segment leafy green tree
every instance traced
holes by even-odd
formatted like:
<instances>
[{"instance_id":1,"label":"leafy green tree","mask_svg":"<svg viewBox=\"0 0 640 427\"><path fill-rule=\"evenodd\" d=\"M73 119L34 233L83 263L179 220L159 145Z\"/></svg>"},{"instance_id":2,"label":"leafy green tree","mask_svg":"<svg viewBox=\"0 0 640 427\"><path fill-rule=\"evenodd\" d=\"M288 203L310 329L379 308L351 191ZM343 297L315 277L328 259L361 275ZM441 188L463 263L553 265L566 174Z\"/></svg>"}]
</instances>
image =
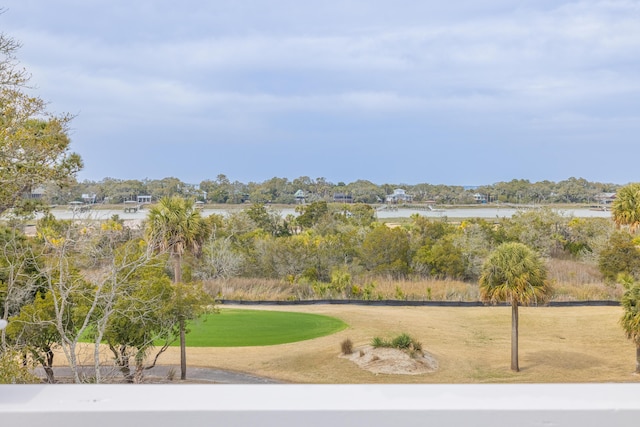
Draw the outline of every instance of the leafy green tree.
<instances>
[{"instance_id":1,"label":"leafy green tree","mask_svg":"<svg viewBox=\"0 0 640 427\"><path fill-rule=\"evenodd\" d=\"M56 116L46 112L46 103L41 99L28 94L24 89L29 79L29 74L19 66L15 56L20 44L4 34L0 35L0 215L12 208L21 208L34 209L34 204L24 204L25 200L24 195L30 192L37 187L51 182L61 185L70 184L75 173L81 169L82 163L80 156L71 152L69 148L68 125L71 119L68 115Z\"/></svg>"},{"instance_id":2,"label":"leafy green tree","mask_svg":"<svg viewBox=\"0 0 640 427\"><path fill-rule=\"evenodd\" d=\"M629 274L637 278L640 277L640 250L631 235L625 232L617 231L611 235L607 245L601 250L598 263L600 271L606 280L611 282L616 280L619 274L624 273Z\"/></svg>"},{"instance_id":3,"label":"leafy green tree","mask_svg":"<svg viewBox=\"0 0 640 427\"><path fill-rule=\"evenodd\" d=\"M386 193L382 188L367 180L357 180L357 181L350 183L343 188L345 189L340 189L340 192L352 195L353 202L358 203L376 203L384 199Z\"/></svg>"},{"instance_id":4,"label":"leafy green tree","mask_svg":"<svg viewBox=\"0 0 640 427\"><path fill-rule=\"evenodd\" d=\"M402 277L409 273L411 257L411 250L408 232L399 227L393 228L381 224L372 229L365 237L360 250L360 262L369 270L377 273L388 274L395 277Z\"/></svg>"},{"instance_id":5,"label":"leafy green tree","mask_svg":"<svg viewBox=\"0 0 640 427\"><path fill-rule=\"evenodd\" d=\"M362 203L357 203L353 204L346 204L340 207L337 215L345 221L356 226L368 227L376 221L376 214L375 210L371 205Z\"/></svg>"},{"instance_id":6,"label":"leafy green tree","mask_svg":"<svg viewBox=\"0 0 640 427\"><path fill-rule=\"evenodd\" d=\"M452 237L448 237L440 240L430 246L426 245L420 248L416 253L413 260L416 270L422 271L430 276L437 278L443 278L460 279L464 278L467 269L465 257L461 249L455 245Z\"/></svg>"},{"instance_id":7,"label":"leafy green tree","mask_svg":"<svg viewBox=\"0 0 640 427\"><path fill-rule=\"evenodd\" d=\"M8 227L0 226L0 318L6 321L9 317L17 314L22 306L32 301L40 285L37 270L34 266L35 256L34 250L37 246L33 241L29 239L18 229L18 225ZM6 343L2 334L2 346Z\"/></svg>"},{"instance_id":8,"label":"leafy green tree","mask_svg":"<svg viewBox=\"0 0 640 427\"><path fill-rule=\"evenodd\" d=\"M563 238L564 250L573 255L579 259L597 259L615 229L611 221L605 218L571 218L567 224Z\"/></svg>"},{"instance_id":9,"label":"leafy green tree","mask_svg":"<svg viewBox=\"0 0 640 427\"><path fill-rule=\"evenodd\" d=\"M257 227L274 236L279 237L289 235L290 232L287 221L282 219L281 215L279 213L265 207L265 205L259 203L255 203L245 211L247 216L253 220Z\"/></svg>"},{"instance_id":10,"label":"leafy green tree","mask_svg":"<svg viewBox=\"0 0 640 427\"><path fill-rule=\"evenodd\" d=\"M37 270L44 283L43 290L46 298L50 298L52 309L47 309L48 305L36 310L40 320L33 322L34 332L38 333L37 325L54 325L59 338L58 344L62 350L73 373L75 382L82 382L78 349L78 344L92 332L94 337L94 348L93 357L96 382L101 382L101 363L100 352L103 335L110 318L117 315L114 309L131 274L148 262L147 252L139 250L137 241L130 240L130 232L115 218L99 224L91 222L82 223L77 221L56 221L48 217L39 222L38 239L43 241L44 253L37 258Z\"/></svg>"},{"instance_id":11,"label":"leafy green tree","mask_svg":"<svg viewBox=\"0 0 640 427\"><path fill-rule=\"evenodd\" d=\"M168 253L173 265L173 280L178 289L183 289L179 286L182 282L182 263L186 252L198 253L209 232L199 212L193 202L177 196L163 198L151 208L147 217L146 230L149 247L158 252ZM186 379L186 327L185 323L187 319L186 314L179 317L179 324L181 355L181 379Z\"/></svg>"},{"instance_id":12,"label":"leafy green tree","mask_svg":"<svg viewBox=\"0 0 640 427\"><path fill-rule=\"evenodd\" d=\"M189 186L176 177L166 177L158 180L150 180L145 182L147 190L154 200L159 200L163 198L171 198L176 196L185 197L190 196Z\"/></svg>"},{"instance_id":13,"label":"leafy green tree","mask_svg":"<svg viewBox=\"0 0 640 427\"><path fill-rule=\"evenodd\" d=\"M568 220L557 212L547 208L518 212L509 219L506 219L501 223L508 240L520 242L530 247L539 253L544 256L554 256L562 254Z\"/></svg>"},{"instance_id":14,"label":"leafy green tree","mask_svg":"<svg viewBox=\"0 0 640 427\"><path fill-rule=\"evenodd\" d=\"M153 367L159 357L178 336L179 312L176 308L176 289L171 285L171 281L164 273L162 264L153 263L136 269L127 279L126 283L121 286L119 292L120 296L114 305L113 310L116 315L110 316L103 337L114 356L117 365L123 374L127 382L140 382L144 371ZM150 364L145 364L146 358L153 349L157 350ZM135 369L131 371L131 359L133 358ZM161 343L156 348L156 342Z\"/></svg>"},{"instance_id":15,"label":"leafy green tree","mask_svg":"<svg viewBox=\"0 0 640 427\"><path fill-rule=\"evenodd\" d=\"M200 182L200 190L207 192L207 200L214 203L227 203L230 201L232 190L230 180L223 174L219 174L215 181L207 180Z\"/></svg>"},{"instance_id":16,"label":"leafy green tree","mask_svg":"<svg viewBox=\"0 0 640 427\"><path fill-rule=\"evenodd\" d=\"M48 383L55 383L53 365L55 353L54 351L61 339L60 333L53 321L56 317L53 293L48 292L38 296L29 304L22 307L19 314L11 318L7 328L7 335L14 348L21 349L23 353L29 353L35 361L43 367ZM65 326L69 328L70 324Z\"/></svg>"},{"instance_id":17,"label":"leafy green tree","mask_svg":"<svg viewBox=\"0 0 640 427\"><path fill-rule=\"evenodd\" d=\"M511 369L519 372L518 353L518 306L542 302L550 295L551 289L547 279L547 271L543 262L534 251L524 244L516 242L509 242L501 245L490 254L483 267L479 283L482 301L497 302L508 302L512 308L511 357Z\"/></svg>"},{"instance_id":18,"label":"leafy green tree","mask_svg":"<svg viewBox=\"0 0 640 427\"><path fill-rule=\"evenodd\" d=\"M300 205L295 208L296 212L299 213L298 217L296 219L297 224L304 228L310 228L317 224L323 217L329 214L329 210L328 205L326 201L319 201L304 205Z\"/></svg>"},{"instance_id":19,"label":"leafy green tree","mask_svg":"<svg viewBox=\"0 0 640 427\"><path fill-rule=\"evenodd\" d=\"M619 321L628 339L632 340L636 346L636 366L635 373L640 374L640 283L635 280L629 275L621 275L620 280L626 289L621 299L621 305L624 311L623 315Z\"/></svg>"},{"instance_id":20,"label":"leafy green tree","mask_svg":"<svg viewBox=\"0 0 640 427\"><path fill-rule=\"evenodd\" d=\"M249 183L248 188L250 199L253 203L293 203L295 200L294 194L296 190L294 190L287 178L274 177L262 183Z\"/></svg>"}]
</instances>

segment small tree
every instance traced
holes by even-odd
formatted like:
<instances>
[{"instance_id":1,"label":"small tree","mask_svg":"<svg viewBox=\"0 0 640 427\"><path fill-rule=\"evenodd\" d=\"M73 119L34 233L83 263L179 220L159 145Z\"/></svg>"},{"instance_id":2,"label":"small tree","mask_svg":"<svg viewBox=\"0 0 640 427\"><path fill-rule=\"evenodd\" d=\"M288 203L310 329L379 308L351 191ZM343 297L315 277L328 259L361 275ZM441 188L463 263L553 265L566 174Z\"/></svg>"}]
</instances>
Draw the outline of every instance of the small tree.
<instances>
[{"instance_id":1,"label":"small tree","mask_svg":"<svg viewBox=\"0 0 640 427\"><path fill-rule=\"evenodd\" d=\"M54 322L55 316L52 293L45 294L36 296L33 302L21 308L19 315L12 317L7 329L8 338L16 349L20 349L24 353L30 354L34 361L40 364L44 369L48 383L55 383L53 367L55 350L60 340L60 335Z\"/></svg>"},{"instance_id":2,"label":"small tree","mask_svg":"<svg viewBox=\"0 0 640 427\"><path fill-rule=\"evenodd\" d=\"M144 371L151 368L155 365L158 358L178 336L177 326L179 321L176 315L175 304L175 290L171 285L171 281L164 273L161 265L152 265L138 268L129 282L120 288L121 296L113 307L114 315L109 318L104 334L104 338L116 361L116 365L120 370L127 382L140 382ZM146 363L146 358L153 350L156 354L151 357L151 362ZM135 370L131 371L131 361L133 357Z\"/></svg>"},{"instance_id":3,"label":"small tree","mask_svg":"<svg viewBox=\"0 0 640 427\"><path fill-rule=\"evenodd\" d=\"M491 254L484 264L480 280L480 293L483 301L498 302L507 302L511 304L512 310L511 359L511 369L519 372L518 353L518 306L542 302L547 298L551 290L546 278L547 271L542 261L532 249L522 243L514 242L508 242L501 245Z\"/></svg>"}]
</instances>

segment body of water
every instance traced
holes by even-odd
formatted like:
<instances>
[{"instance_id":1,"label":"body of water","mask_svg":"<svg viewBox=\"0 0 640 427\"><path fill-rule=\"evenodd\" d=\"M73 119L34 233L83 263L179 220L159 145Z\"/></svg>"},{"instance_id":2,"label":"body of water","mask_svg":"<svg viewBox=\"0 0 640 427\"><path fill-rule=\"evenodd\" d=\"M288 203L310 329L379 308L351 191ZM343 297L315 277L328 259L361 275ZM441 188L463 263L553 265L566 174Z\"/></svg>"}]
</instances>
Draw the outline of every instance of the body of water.
<instances>
[{"instance_id":1,"label":"body of water","mask_svg":"<svg viewBox=\"0 0 640 427\"><path fill-rule=\"evenodd\" d=\"M414 214L426 217L435 218L507 218L513 216L520 209L509 207L502 208L496 207L480 207L476 208L458 208L429 210L405 208L391 209L380 209L376 211L378 219L407 218ZM84 212L73 211L69 209L53 209L52 214L59 219L85 219L106 220L117 214L122 220L141 220L147 217L148 210L140 210L136 212L124 212L124 209L94 209ZM577 208L575 209L561 209L555 210L562 215L569 217L580 217L585 218L596 217L611 218L611 212L607 211ZM214 214L227 215L231 212L241 210L235 207L228 209L203 209L202 213L205 217ZM283 216L292 215L297 215L294 208L275 209Z\"/></svg>"}]
</instances>

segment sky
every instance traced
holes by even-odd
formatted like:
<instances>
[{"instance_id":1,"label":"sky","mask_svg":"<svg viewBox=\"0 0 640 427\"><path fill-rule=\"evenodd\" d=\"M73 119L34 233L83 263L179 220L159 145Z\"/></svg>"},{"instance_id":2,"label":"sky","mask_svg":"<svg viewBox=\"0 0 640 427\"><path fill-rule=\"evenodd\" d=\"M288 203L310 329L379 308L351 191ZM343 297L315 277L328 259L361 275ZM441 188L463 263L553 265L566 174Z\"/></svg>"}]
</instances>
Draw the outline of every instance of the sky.
<instances>
[{"instance_id":1,"label":"sky","mask_svg":"<svg viewBox=\"0 0 640 427\"><path fill-rule=\"evenodd\" d=\"M75 114L70 131L72 150L82 155L85 166L78 180L176 178L196 184L224 173L231 181L261 182L274 177L293 179L303 176L347 183L362 179L376 183L482 185L515 179L560 181L571 177L616 184L640 181L640 0L587 1L537 0L327 0L311 2L296 0L152 0L3 0L0 31L23 43L17 57L32 76L33 92L47 101L51 112Z\"/></svg>"}]
</instances>

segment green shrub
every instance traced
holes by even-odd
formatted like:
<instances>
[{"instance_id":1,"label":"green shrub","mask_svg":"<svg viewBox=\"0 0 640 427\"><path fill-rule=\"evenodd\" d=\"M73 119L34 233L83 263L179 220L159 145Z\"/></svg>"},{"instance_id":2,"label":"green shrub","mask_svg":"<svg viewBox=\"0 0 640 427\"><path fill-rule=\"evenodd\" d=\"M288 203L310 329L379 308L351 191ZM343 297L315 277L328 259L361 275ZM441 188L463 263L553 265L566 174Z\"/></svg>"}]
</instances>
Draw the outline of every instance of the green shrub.
<instances>
[{"instance_id":1,"label":"green shrub","mask_svg":"<svg viewBox=\"0 0 640 427\"><path fill-rule=\"evenodd\" d=\"M422 344L406 333L402 333L389 341L379 337L373 337L371 344L374 348L394 348L405 351L412 357L422 354Z\"/></svg>"},{"instance_id":2,"label":"green shrub","mask_svg":"<svg viewBox=\"0 0 640 427\"><path fill-rule=\"evenodd\" d=\"M390 343L382 338L377 336L373 338L371 344L374 348L386 347L390 347Z\"/></svg>"},{"instance_id":3,"label":"green shrub","mask_svg":"<svg viewBox=\"0 0 640 427\"><path fill-rule=\"evenodd\" d=\"M413 340L412 339L408 334L404 333L394 338L391 342L391 347L400 349L404 350L408 349L411 345Z\"/></svg>"},{"instance_id":4,"label":"green shrub","mask_svg":"<svg viewBox=\"0 0 640 427\"><path fill-rule=\"evenodd\" d=\"M12 384L39 383L40 379L31 373L31 368L33 368L33 364L28 364L28 366L24 366L24 360L21 354L15 351L7 350L0 354L0 384Z\"/></svg>"}]
</instances>

